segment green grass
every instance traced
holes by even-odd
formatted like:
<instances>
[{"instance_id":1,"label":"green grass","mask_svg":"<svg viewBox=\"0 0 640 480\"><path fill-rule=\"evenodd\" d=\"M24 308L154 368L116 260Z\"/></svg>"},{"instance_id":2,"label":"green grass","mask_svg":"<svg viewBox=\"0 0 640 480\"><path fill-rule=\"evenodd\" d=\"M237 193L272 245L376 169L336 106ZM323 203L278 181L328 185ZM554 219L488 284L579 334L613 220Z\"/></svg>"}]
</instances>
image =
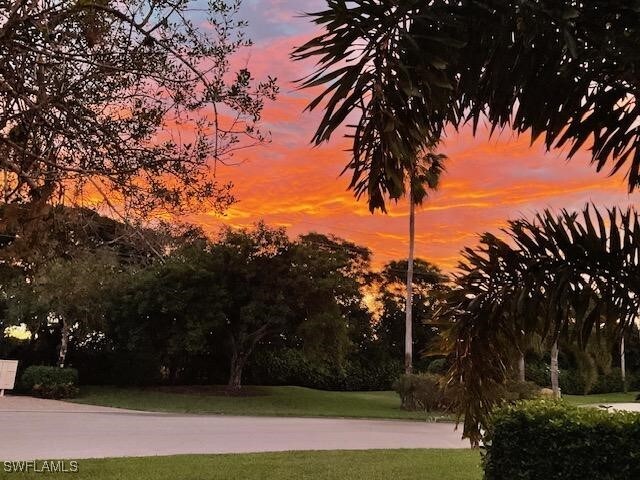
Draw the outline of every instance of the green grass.
<instances>
[{"instance_id":1,"label":"green grass","mask_svg":"<svg viewBox=\"0 0 640 480\"><path fill-rule=\"evenodd\" d=\"M253 480L318 480L322 479L377 480L481 480L480 453L472 450L369 450L365 451L326 451L220 455L187 455L181 456L87 460L78 460L79 473L53 474L4 473L0 467L0 478L11 480L44 478L48 479L101 480Z\"/></svg>"},{"instance_id":2,"label":"green grass","mask_svg":"<svg viewBox=\"0 0 640 480\"><path fill-rule=\"evenodd\" d=\"M571 404L580 405L598 404L621 403L627 403L634 402L639 392L629 392L627 393L618 392L614 393L585 395L562 395L563 400Z\"/></svg>"},{"instance_id":3,"label":"green grass","mask_svg":"<svg viewBox=\"0 0 640 480\"><path fill-rule=\"evenodd\" d=\"M292 386L270 387L251 387L251 391L255 395L239 397L217 394L208 389L189 391L183 393L147 388L125 388L94 386L81 388L80 396L73 401L81 403L148 411L211 414L266 416L338 417L425 420L426 416L421 412L410 412L400 409L400 400L396 393L390 391L370 392L332 392ZM429 416L429 420L451 420L448 415Z\"/></svg>"}]
</instances>

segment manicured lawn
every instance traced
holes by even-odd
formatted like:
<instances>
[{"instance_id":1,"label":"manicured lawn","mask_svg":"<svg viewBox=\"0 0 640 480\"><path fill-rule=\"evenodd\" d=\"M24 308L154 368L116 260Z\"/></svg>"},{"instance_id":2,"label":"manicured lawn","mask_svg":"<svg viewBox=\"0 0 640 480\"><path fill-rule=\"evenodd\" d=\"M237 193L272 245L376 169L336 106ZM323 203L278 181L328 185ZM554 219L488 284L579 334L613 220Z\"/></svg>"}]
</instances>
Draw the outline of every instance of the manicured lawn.
<instances>
[{"instance_id":1,"label":"manicured lawn","mask_svg":"<svg viewBox=\"0 0 640 480\"><path fill-rule=\"evenodd\" d=\"M634 402L639 392L632 392L624 393L618 392L616 393L586 395L563 395L563 400L569 403L580 405L594 404L627 403Z\"/></svg>"},{"instance_id":2,"label":"manicured lawn","mask_svg":"<svg viewBox=\"0 0 640 480\"><path fill-rule=\"evenodd\" d=\"M480 453L470 450L370 450L366 451L327 451L224 455L190 455L162 457L78 460L79 473L53 474L33 474L3 473L0 468L0 477L15 480L29 478L92 480L120 479L151 480L318 480L338 480L342 479L357 480L477 480L481 480Z\"/></svg>"},{"instance_id":3,"label":"manicured lawn","mask_svg":"<svg viewBox=\"0 0 640 480\"><path fill-rule=\"evenodd\" d=\"M425 414L420 412L408 412L400 409L400 401L396 393L388 391L374 392L331 392L291 386L273 387L249 387L250 396L227 396L210 387L181 389L125 388L94 386L81 388L81 395L73 401L81 403L150 411L211 414L274 416L349 417L358 418L375 418L425 420ZM450 416L434 415L429 420L450 420Z\"/></svg>"}]
</instances>

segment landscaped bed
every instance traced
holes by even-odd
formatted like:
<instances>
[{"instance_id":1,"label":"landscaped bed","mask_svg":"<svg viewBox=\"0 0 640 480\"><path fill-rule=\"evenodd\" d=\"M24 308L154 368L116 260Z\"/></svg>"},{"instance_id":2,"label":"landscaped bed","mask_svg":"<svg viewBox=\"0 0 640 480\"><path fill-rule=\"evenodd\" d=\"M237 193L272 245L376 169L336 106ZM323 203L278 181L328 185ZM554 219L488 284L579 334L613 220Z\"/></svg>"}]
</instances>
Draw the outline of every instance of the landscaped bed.
<instances>
[{"instance_id":1,"label":"landscaped bed","mask_svg":"<svg viewBox=\"0 0 640 480\"><path fill-rule=\"evenodd\" d=\"M123 388L99 386L81 387L80 396L72 401L82 403L148 411L213 414L274 416L337 417L362 418L373 418L444 421L454 419L451 415L431 413L427 416L424 412L416 411L411 412L401 409L398 395L392 391L372 392L342 392L324 391L292 386L266 387L246 387L247 395L227 395L218 387L205 386L201 387L167 387Z\"/></svg>"},{"instance_id":2,"label":"landscaped bed","mask_svg":"<svg viewBox=\"0 0 640 480\"><path fill-rule=\"evenodd\" d=\"M127 388L100 386L86 386L81 388L79 397L72 401L80 403L147 411L210 414L274 416L375 418L441 421L452 421L456 418L453 414L433 413L426 414L420 411L406 411L400 408L400 401L397 393L389 391L367 392L341 392L325 391L293 386L259 387L248 386L238 394L228 394L222 386L196 386ZM578 396L570 395L563 396L563 400L572 404L583 405L633 402L639 392L629 392Z\"/></svg>"}]
</instances>

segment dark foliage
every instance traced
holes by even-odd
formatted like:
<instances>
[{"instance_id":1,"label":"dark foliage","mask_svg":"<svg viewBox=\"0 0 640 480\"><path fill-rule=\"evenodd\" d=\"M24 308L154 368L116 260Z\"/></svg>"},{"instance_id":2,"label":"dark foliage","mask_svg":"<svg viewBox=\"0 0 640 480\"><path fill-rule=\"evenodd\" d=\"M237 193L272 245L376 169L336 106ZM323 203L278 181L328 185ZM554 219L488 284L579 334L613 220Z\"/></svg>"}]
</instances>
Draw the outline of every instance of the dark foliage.
<instances>
[{"instance_id":1,"label":"dark foliage","mask_svg":"<svg viewBox=\"0 0 640 480\"><path fill-rule=\"evenodd\" d=\"M376 338L375 347L391 355L392 358L403 358L404 351L407 260L400 260L387 263L378 276L378 293L376 297L378 304L378 319L374 326L374 333ZM433 322L436 312L439 308L439 303L447 289L448 278L438 267L423 259L418 258L414 260L412 328L413 352L423 353L438 336L439 328ZM428 364L428 359L417 359L414 366L419 371Z\"/></svg>"},{"instance_id":2,"label":"dark foliage","mask_svg":"<svg viewBox=\"0 0 640 480\"><path fill-rule=\"evenodd\" d=\"M77 370L72 368L63 368L44 366L32 366L25 369L20 379L20 389L24 390L35 396L43 398L52 398L57 399L74 397L79 393L78 389L79 379Z\"/></svg>"},{"instance_id":3,"label":"dark foliage","mask_svg":"<svg viewBox=\"0 0 640 480\"><path fill-rule=\"evenodd\" d=\"M6 202L28 204L36 210L46 203L98 195L109 206L130 207L144 214L161 207L181 211L210 203L213 208L224 209L232 200L228 186L215 181L213 163L228 161L233 151L268 139L257 129L264 102L275 97L277 89L272 78L257 83L247 68L232 69L232 56L251 44L242 31L247 24L236 18L239 2L211 1L198 10L200 18L193 17L194 1L182 0L24 2L16 0L3 0L0 5L0 163L8 177L3 194ZM203 15L208 28L200 26Z\"/></svg>"},{"instance_id":4,"label":"dark foliage","mask_svg":"<svg viewBox=\"0 0 640 480\"><path fill-rule=\"evenodd\" d=\"M409 410L422 410L426 412L437 411L454 411L459 408L460 390L458 385L448 385L446 376L430 373L402 375L394 383L393 388L400 396L402 408ZM531 382L523 382L509 379L499 388L497 403L513 402L521 400L530 400L539 397L539 387Z\"/></svg>"},{"instance_id":5,"label":"dark foliage","mask_svg":"<svg viewBox=\"0 0 640 480\"><path fill-rule=\"evenodd\" d=\"M423 374L405 374L399 377L393 384L393 388L400 397L402 409L411 410L420 410L427 413L435 411L447 411L455 408L455 396L444 387L444 377L439 375L428 373Z\"/></svg>"},{"instance_id":6,"label":"dark foliage","mask_svg":"<svg viewBox=\"0 0 640 480\"><path fill-rule=\"evenodd\" d=\"M612 209L603 214L588 205L579 216L563 210L558 216L548 211L537 215L534 221L522 220L512 221L504 232L509 238L509 244L488 233L482 236L480 248L464 250L460 276L456 280L458 287L451 294L448 307L443 313L453 324L445 337L445 345L456 355L450 374L451 381L463 386L464 398L462 402L466 433L478 440L478 427L489 415L500 386L510 374L514 360L522 352L522 341L533 334L552 340L563 338L582 349L586 348L590 336L608 328L612 330L615 338L628 329L635 318L640 297L640 219L635 211Z\"/></svg>"},{"instance_id":7,"label":"dark foliage","mask_svg":"<svg viewBox=\"0 0 640 480\"><path fill-rule=\"evenodd\" d=\"M247 383L258 385L294 385L325 390L352 391L370 391L389 390L402 370L402 363L401 359L378 362L372 361L364 355L354 355L349 358L341 365L329 362L314 361L306 357L301 350L291 349L280 349L258 352L247 366Z\"/></svg>"},{"instance_id":8,"label":"dark foliage","mask_svg":"<svg viewBox=\"0 0 640 480\"><path fill-rule=\"evenodd\" d=\"M358 196L368 195L370 209L385 208L385 197L398 199L404 194L404 183L420 151L440 140L447 123L457 127L470 120L475 128L486 117L493 130L508 126L519 133L530 132L533 139L543 135L547 148L567 146L571 157L584 146L591 146L592 160L598 170L626 171L630 190L640 184L640 106L638 102L640 47L640 4L639 0L589 1L559 0L406 1L368 0L356 2L329 0L327 10L311 14L311 20L325 30L293 53L294 58L318 61L316 72L300 81L302 87L324 87L320 95L307 106L310 111L321 106L326 110L313 139L317 143L325 141L355 113L356 123L348 134L353 137L353 156L347 168L353 172L351 186Z\"/></svg>"}]
</instances>

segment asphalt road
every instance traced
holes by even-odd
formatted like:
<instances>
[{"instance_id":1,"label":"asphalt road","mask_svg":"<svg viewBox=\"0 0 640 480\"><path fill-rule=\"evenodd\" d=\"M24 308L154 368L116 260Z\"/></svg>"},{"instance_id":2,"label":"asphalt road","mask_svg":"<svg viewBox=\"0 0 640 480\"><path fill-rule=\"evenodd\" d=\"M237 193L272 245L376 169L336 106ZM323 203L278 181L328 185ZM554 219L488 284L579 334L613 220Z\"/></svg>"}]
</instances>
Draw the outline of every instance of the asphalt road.
<instances>
[{"instance_id":1,"label":"asphalt road","mask_svg":"<svg viewBox=\"0 0 640 480\"><path fill-rule=\"evenodd\" d=\"M461 434L451 423L433 423L404 421L271 417L255 417L169 414L139 412L22 397L0 397L0 460L69 459L186 454L264 452L270 451L348 449L425 448L468 448L470 443L461 440Z\"/></svg>"}]
</instances>

